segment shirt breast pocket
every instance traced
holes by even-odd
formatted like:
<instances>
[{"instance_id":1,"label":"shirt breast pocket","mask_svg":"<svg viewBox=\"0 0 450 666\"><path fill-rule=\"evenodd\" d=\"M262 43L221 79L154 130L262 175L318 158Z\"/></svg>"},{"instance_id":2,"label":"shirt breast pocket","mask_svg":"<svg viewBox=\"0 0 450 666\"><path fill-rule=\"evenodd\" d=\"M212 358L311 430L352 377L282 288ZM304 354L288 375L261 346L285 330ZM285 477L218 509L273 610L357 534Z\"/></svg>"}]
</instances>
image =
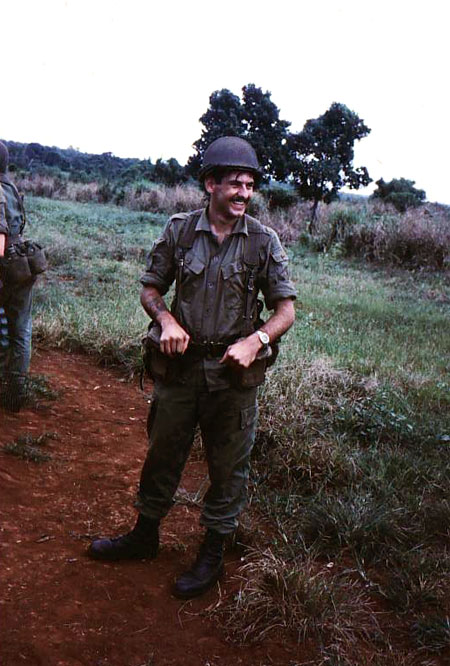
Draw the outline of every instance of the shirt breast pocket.
<instances>
[{"instance_id":1,"label":"shirt breast pocket","mask_svg":"<svg viewBox=\"0 0 450 666\"><path fill-rule=\"evenodd\" d=\"M183 273L181 289L181 296L183 301L189 303L195 298L198 298L204 279L205 263L196 256L192 255L186 257L183 269Z\"/></svg>"},{"instance_id":2,"label":"shirt breast pocket","mask_svg":"<svg viewBox=\"0 0 450 666\"><path fill-rule=\"evenodd\" d=\"M246 273L246 266L244 262L240 261L236 261L223 266L221 270L223 279L224 297L224 303L226 307L234 310L242 308L245 293Z\"/></svg>"}]
</instances>

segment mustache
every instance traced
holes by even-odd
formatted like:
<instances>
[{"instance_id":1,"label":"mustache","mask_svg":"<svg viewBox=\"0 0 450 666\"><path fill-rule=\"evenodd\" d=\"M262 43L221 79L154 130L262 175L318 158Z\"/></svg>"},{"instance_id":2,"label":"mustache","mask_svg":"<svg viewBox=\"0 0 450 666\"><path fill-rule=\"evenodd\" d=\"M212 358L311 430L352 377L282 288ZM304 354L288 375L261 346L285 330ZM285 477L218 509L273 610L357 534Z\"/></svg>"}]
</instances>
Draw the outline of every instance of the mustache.
<instances>
[{"instance_id":1,"label":"mustache","mask_svg":"<svg viewBox=\"0 0 450 666\"><path fill-rule=\"evenodd\" d=\"M232 198L231 201L235 203L241 203L248 204L250 199L239 196L236 196Z\"/></svg>"}]
</instances>

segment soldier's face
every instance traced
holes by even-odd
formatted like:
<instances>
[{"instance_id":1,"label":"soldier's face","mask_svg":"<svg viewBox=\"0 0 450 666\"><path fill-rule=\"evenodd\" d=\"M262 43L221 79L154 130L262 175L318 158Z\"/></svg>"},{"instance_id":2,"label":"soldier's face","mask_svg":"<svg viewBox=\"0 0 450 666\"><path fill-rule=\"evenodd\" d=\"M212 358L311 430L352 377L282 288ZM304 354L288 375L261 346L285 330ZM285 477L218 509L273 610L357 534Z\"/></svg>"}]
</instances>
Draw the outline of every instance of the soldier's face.
<instances>
[{"instance_id":1,"label":"soldier's face","mask_svg":"<svg viewBox=\"0 0 450 666\"><path fill-rule=\"evenodd\" d=\"M226 220L233 221L244 214L251 198L253 196L255 184L253 175L251 173L242 171L234 171L225 174L220 183L216 183L212 177L206 179L205 184L206 189L210 196L210 205L211 209L218 213Z\"/></svg>"}]
</instances>

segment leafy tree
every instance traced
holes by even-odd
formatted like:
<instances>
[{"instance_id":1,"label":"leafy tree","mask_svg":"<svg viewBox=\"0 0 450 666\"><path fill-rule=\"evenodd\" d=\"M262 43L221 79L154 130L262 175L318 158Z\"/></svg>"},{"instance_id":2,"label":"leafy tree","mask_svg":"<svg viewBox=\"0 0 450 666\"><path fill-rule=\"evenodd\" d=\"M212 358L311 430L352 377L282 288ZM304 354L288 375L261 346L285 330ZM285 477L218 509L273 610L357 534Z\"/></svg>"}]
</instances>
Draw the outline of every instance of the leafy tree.
<instances>
[{"instance_id":1,"label":"leafy tree","mask_svg":"<svg viewBox=\"0 0 450 666\"><path fill-rule=\"evenodd\" d=\"M186 180L184 167L181 166L175 158L171 158L167 161L163 161L160 157L154 165L153 174L153 180L164 184L171 187Z\"/></svg>"},{"instance_id":2,"label":"leafy tree","mask_svg":"<svg viewBox=\"0 0 450 666\"><path fill-rule=\"evenodd\" d=\"M271 92L264 92L253 84L248 84L242 88L242 100L227 89L213 92L209 99L209 109L201 116L200 121L204 127L201 136L194 144L197 153L188 159L187 170L192 176L197 176L201 166L203 155L207 147L212 141L221 136L237 136L247 139L254 147L267 176L283 181L289 173L289 164L287 144L289 122L279 119L279 110L271 99Z\"/></svg>"},{"instance_id":3,"label":"leafy tree","mask_svg":"<svg viewBox=\"0 0 450 666\"><path fill-rule=\"evenodd\" d=\"M264 169L267 176L270 176L279 181L284 181L289 173L289 155L287 146L288 130L291 123L287 121L279 119L279 110L271 99L271 93L267 91L264 93L253 84L249 84L243 88L243 121L245 129L244 138L248 139L256 151L260 162Z\"/></svg>"},{"instance_id":4,"label":"leafy tree","mask_svg":"<svg viewBox=\"0 0 450 666\"><path fill-rule=\"evenodd\" d=\"M201 168L203 155L208 145L214 140L224 135L243 137L245 132L243 123L241 102L239 98L226 88L212 93L209 99L209 107L199 120L204 126L200 137L193 145L197 152L190 157L186 166L188 173L196 178Z\"/></svg>"},{"instance_id":5,"label":"leafy tree","mask_svg":"<svg viewBox=\"0 0 450 666\"><path fill-rule=\"evenodd\" d=\"M392 203L399 212L404 212L411 207L416 207L422 204L426 197L425 191L414 188L415 182L404 178L394 179L387 183L382 178L376 182L377 188L373 193L372 198L377 198L381 199L387 203Z\"/></svg>"},{"instance_id":6,"label":"leafy tree","mask_svg":"<svg viewBox=\"0 0 450 666\"><path fill-rule=\"evenodd\" d=\"M365 167L353 168L354 142L368 135L371 131L358 116L343 104L333 103L327 111L318 118L308 120L301 132L290 137L289 146L292 153L292 173L301 197L313 202L310 232L312 234L318 203L322 201L328 203L338 198L338 191L344 186L357 189L370 183L371 179Z\"/></svg>"}]
</instances>

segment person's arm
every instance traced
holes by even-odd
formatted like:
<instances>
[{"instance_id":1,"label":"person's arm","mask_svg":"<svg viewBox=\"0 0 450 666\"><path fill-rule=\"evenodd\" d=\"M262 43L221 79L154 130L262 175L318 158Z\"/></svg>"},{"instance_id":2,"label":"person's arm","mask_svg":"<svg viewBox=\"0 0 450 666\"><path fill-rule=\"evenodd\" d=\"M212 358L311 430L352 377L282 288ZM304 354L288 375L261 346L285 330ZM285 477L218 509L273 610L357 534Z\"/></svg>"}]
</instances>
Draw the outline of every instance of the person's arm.
<instances>
[{"instance_id":1,"label":"person's arm","mask_svg":"<svg viewBox=\"0 0 450 666\"><path fill-rule=\"evenodd\" d=\"M291 298L277 300L274 305L274 312L269 318L259 329L269 334L269 343L277 339L291 327L295 319L295 312L294 303ZM263 346L256 332L230 346L229 346L220 362L245 368L249 367L256 358L258 353Z\"/></svg>"},{"instance_id":2,"label":"person's arm","mask_svg":"<svg viewBox=\"0 0 450 666\"><path fill-rule=\"evenodd\" d=\"M186 331L180 326L175 318L170 312L157 288L153 286L144 286L142 290L140 299L143 307L151 319L159 323L161 327L160 349L162 353L172 356L176 354L184 354L190 341L190 337Z\"/></svg>"},{"instance_id":3,"label":"person's arm","mask_svg":"<svg viewBox=\"0 0 450 666\"><path fill-rule=\"evenodd\" d=\"M0 233L0 257L3 257L5 253L6 241L6 236L4 233Z\"/></svg>"}]
</instances>

